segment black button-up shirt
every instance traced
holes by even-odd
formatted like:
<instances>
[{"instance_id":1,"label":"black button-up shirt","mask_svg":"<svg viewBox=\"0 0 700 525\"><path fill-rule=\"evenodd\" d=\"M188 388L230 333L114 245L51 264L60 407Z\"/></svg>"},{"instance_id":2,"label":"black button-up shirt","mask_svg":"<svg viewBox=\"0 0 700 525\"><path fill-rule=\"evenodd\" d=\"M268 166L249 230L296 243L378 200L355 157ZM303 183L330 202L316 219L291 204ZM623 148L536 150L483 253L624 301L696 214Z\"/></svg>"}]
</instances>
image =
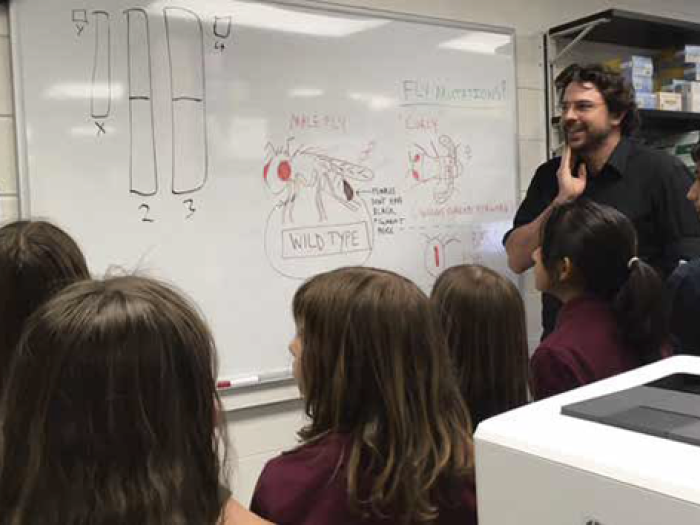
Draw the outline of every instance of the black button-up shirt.
<instances>
[{"instance_id":1,"label":"black button-up shirt","mask_svg":"<svg viewBox=\"0 0 700 525\"><path fill-rule=\"evenodd\" d=\"M627 216L636 226L640 258L657 268L666 276L676 267L680 259L688 260L700 257L700 222L691 203L685 197L693 180L692 175L679 159L660 151L649 148L623 137L598 175L589 175L583 196L595 202L613 207ZM540 165L514 218L513 229L532 222L548 207L558 193L558 183L556 175L561 159L556 158ZM547 294L543 294L543 326L546 336L553 328L560 302ZM512 229L504 236L504 243L510 233Z\"/></svg>"}]
</instances>

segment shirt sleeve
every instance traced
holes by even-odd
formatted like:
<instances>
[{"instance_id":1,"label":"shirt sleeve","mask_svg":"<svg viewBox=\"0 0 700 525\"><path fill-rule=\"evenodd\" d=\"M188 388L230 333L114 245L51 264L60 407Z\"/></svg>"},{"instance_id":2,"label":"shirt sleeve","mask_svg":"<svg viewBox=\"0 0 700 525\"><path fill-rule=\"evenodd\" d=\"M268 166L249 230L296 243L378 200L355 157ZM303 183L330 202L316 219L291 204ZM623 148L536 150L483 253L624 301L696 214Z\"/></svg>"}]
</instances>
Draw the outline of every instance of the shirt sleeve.
<instances>
[{"instance_id":1,"label":"shirt sleeve","mask_svg":"<svg viewBox=\"0 0 700 525\"><path fill-rule=\"evenodd\" d=\"M543 164L538 168L529 186L524 199L521 203L517 211L513 221L513 226L504 236L502 241L504 245L511 232L519 227L530 223L538 217L556 197L555 193L558 188L556 180L556 171L558 167L558 158L554 165L550 162Z\"/></svg>"},{"instance_id":2,"label":"shirt sleeve","mask_svg":"<svg viewBox=\"0 0 700 525\"><path fill-rule=\"evenodd\" d=\"M561 358L559 351L551 347L544 345L540 345L534 353L530 363L531 387L531 392L534 400L539 400L571 390L581 386L581 384L571 367L565 360Z\"/></svg>"},{"instance_id":3,"label":"shirt sleeve","mask_svg":"<svg viewBox=\"0 0 700 525\"><path fill-rule=\"evenodd\" d=\"M255 487L250 506L250 510L264 519L271 520L270 511L266 503L268 498L271 497L266 483L268 475L267 471L269 467L266 465L260 475Z\"/></svg>"},{"instance_id":4,"label":"shirt sleeve","mask_svg":"<svg viewBox=\"0 0 700 525\"><path fill-rule=\"evenodd\" d=\"M661 179L662 190L659 194L658 206L660 211L659 218L661 222L659 229L665 240L663 268L667 274L670 274L681 259L686 261L700 257L700 221L693 206L686 198L687 193L693 181L689 170L679 159L671 157L664 164Z\"/></svg>"}]
</instances>

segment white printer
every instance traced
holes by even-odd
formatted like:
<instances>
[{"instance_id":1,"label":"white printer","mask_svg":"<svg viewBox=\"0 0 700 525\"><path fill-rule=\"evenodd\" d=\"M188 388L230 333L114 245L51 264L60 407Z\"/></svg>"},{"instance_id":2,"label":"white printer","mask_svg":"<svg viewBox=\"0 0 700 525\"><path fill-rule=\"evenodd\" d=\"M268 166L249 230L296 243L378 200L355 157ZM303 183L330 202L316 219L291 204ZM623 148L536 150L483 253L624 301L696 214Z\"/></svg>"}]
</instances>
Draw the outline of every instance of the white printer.
<instances>
[{"instance_id":1,"label":"white printer","mask_svg":"<svg viewBox=\"0 0 700 525\"><path fill-rule=\"evenodd\" d=\"M477 494L479 525L700 525L700 357L677 356L509 412L482 422L475 433Z\"/></svg>"}]
</instances>

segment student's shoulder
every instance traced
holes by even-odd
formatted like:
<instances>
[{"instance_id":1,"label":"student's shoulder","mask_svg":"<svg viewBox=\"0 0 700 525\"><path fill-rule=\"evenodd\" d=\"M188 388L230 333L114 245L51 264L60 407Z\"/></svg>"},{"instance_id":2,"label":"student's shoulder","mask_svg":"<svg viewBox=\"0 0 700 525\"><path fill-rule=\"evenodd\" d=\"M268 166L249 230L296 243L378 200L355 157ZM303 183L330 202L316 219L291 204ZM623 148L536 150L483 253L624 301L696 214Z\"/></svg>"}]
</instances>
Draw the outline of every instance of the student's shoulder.
<instances>
[{"instance_id":1,"label":"student's shoulder","mask_svg":"<svg viewBox=\"0 0 700 525\"><path fill-rule=\"evenodd\" d=\"M683 296L684 299L693 298L691 303L695 303L700 300L700 258L679 265L671 274L668 279L667 284L672 296L672 297Z\"/></svg>"},{"instance_id":2,"label":"student's shoulder","mask_svg":"<svg viewBox=\"0 0 700 525\"><path fill-rule=\"evenodd\" d=\"M555 331L542 341L533 354L531 360L531 365L533 369L553 368L558 369L570 367L576 360L577 349L571 345L568 339Z\"/></svg>"},{"instance_id":3,"label":"student's shoulder","mask_svg":"<svg viewBox=\"0 0 700 525\"><path fill-rule=\"evenodd\" d=\"M536 350L531 360L531 387L534 400L540 400L561 393L580 385L577 361L576 351L565 345L553 345L545 340Z\"/></svg>"},{"instance_id":4,"label":"student's shoulder","mask_svg":"<svg viewBox=\"0 0 700 525\"><path fill-rule=\"evenodd\" d=\"M219 524L220 525L270 525L270 522L259 517L244 507L231 497L225 505Z\"/></svg>"},{"instance_id":5,"label":"student's shoulder","mask_svg":"<svg viewBox=\"0 0 700 525\"><path fill-rule=\"evenodd\" d=\"M325 437L303 445L280 455L268 462L260 475L251 503L251 509L265 517L283 522L296 523L301 515L324 513L316 504L322 497L328 506L341 508L345 499L344 480L341 471L343 456L342 448L337 447L337 440Z\"/></svg>"},{"instance_id":6,"label":"student's shoulder","mask_svg":"<svg viewBox=\"0 0 700 525\"><path fill-rule=\"evenodd\" d=\"M327 434L291 449L268 461L264 468L260 478L262 482L267 478L274 478L284 484L286 478L301 479L322 475L324 471L335 470L342 458L349 439L345 436L340 434Z\"/></svg>"},{"instance_id":7,"label":"student's shoulder","mask_svg":"<svg viewBox=\"0 0 700 525\"><path fill-rule=\"evenodd\" d=\"M688 281L696 281L700 283L700 258L698 258L678 265L668 278L669 284L676 282L679 284Z\"/></svg>"}]
</instances>

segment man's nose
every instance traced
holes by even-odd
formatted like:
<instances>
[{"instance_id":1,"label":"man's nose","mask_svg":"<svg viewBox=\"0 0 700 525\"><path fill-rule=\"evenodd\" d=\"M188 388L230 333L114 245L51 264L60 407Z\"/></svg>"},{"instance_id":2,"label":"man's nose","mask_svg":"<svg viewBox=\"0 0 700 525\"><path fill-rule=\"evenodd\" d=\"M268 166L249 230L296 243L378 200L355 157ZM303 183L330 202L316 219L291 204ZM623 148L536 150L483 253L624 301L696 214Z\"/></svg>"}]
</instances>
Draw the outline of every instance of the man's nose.
<instances>
[{"instance_id":1,"label":"man's nose","mask_svg":"<svg viewBox=\"0 0 700 525\"><path fill-rule=\"evenodd\" d=\"M562 114L561 116L562 122L569 122L574 120L577 118L577 114L573 106L569 106L562 109Z\"/></svg>"}]
</instances>

